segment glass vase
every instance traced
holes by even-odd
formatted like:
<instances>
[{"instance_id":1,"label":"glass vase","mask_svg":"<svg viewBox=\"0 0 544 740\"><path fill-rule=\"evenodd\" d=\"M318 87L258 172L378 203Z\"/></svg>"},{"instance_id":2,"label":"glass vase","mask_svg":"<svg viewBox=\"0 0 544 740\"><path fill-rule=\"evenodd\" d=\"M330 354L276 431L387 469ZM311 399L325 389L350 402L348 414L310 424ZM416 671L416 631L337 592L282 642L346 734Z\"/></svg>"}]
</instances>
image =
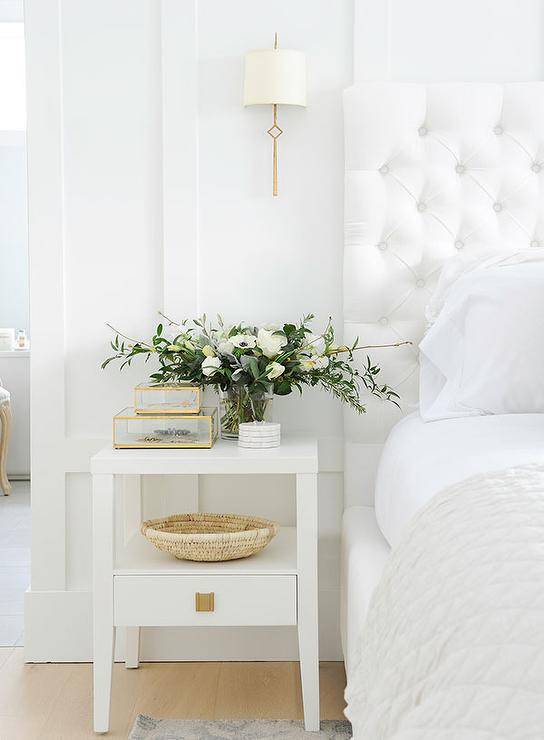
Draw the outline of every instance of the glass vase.
<instances>
[{"instance_id":1,"label":"glass vase","mask_svg":"<svg viewBox=\"0 0 544 740\"><path fill-rule=\"evenodd\" d=\"M247 386L234 386L225 391L220 391L220 416L221 438L226 439L238 439L240 423L259 421L271 421L273 393L259 392L250 393Z\"/></svg>"}]
</instances>

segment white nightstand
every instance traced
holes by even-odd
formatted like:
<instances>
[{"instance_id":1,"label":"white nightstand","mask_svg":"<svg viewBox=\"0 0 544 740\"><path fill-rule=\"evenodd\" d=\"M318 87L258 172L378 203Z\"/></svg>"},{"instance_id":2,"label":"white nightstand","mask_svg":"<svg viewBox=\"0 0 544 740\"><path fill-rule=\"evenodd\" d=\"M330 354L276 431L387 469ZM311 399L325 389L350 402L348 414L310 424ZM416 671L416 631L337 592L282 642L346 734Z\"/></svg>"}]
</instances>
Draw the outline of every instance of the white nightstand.
<instances>
[{"instance_id":1,"label":"white nightstand","mask_svg":"<svg viewBox=\"0 0 544 740\"><path fill-rule=\"evenodd\" d=\"M283 438L280 448L259 450L241 449L232 441L220 441L211 450L115 450L107 447L90 459L93 484L94 730L98 732L108 732L115 627L127 627L127 666L138 666L139 627L145 626L241 626L298 625L299 648L305 725L307 731L319 731L317 496L318 453L316 440ZM222 563L197 563L177 560L157 550L139 534L125 548L117 548L115 541L115 476L152 474L192 475L215 474L292 474L296 476L297 527L285 527L265 550L250 558ZM196 611L196 593L214 593L213 611Z\"/></svg>"}]
</instances>

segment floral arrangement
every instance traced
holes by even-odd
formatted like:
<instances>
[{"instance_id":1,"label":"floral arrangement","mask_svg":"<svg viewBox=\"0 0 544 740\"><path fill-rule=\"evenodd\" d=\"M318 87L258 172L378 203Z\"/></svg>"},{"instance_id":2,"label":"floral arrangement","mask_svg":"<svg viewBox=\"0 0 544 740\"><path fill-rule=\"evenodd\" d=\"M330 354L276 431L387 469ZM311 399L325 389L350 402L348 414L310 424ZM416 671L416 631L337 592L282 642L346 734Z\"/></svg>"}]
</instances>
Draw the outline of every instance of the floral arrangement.
<instances>
[{"instance_id":1,"label":"floral arrangement","mask_svg":"<svg viewBox=\"0 0 544 740\"><path fill-rule=\"evenodd\" d=\"M212 385L222 393L222 436L237 437L239 423L246 421L262 421L266 419L272 395L288 396L295 388L302 394L304 386L319 386L360 413L366 410L360 398L361 384L373 395L398 405L399 395L388 386L379 382L379 368L367 355L360 368L356 367L354 352L370 348L355 342L352 346L336 345L334 330L330 321L322 334L313 333L310 326L314 316L309 314L296 324L287 323L280 327L269 325L260 327L238 324L227 327L219 315L215 326L206 317L178 323L161 314L168 324L160 323L150 341L135 340L125 336L109 325L116 335L111 344L114 354L103 362L102 369L115 360L121 360L121 370L136 357L144 354L146 361L155 356L160 367L149 376L156 383L189 382L199 385ZM398 346L407 342L374 346Z\"/></svg>"}]
</instances>

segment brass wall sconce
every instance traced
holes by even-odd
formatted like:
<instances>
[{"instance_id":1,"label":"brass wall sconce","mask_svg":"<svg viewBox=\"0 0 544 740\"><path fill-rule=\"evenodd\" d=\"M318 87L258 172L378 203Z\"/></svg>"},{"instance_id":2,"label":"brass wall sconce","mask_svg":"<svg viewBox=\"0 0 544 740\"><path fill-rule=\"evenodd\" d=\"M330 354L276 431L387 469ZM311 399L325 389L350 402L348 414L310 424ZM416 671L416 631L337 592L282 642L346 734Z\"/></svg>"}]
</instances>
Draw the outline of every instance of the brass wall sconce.
<instances>
[{"instance_id":1,"label":"brass wall sconce","mask_svg":"<svg viewBox=\"0 0 544 740\"><path fill-rule=\"evenodd\" d=\"M291 105L306 106L306 65L305 54L298 50L278 49L278 36L276 32L273 49L259 50L248 52L245 57L245 71L243 105L273 105L273 124L267 132L273 139L273 195L278 196L278 140L283 132L278 123L278 105Z\"/></svg>"}]
</instances>

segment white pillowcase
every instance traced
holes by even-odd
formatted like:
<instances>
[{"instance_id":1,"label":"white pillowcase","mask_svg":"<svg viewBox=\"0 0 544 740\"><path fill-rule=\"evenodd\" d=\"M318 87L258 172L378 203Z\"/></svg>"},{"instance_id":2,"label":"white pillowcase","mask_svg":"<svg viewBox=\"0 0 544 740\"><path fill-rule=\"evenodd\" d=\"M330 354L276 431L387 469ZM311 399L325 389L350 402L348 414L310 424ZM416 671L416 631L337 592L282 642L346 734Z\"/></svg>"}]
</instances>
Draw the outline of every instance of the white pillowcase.
<instances>
[{"instance_id":1,"label":"white pillowcase","mask_svg":"<svg viewBox=\"0 0 544 740\"><path fill-rule=\"evenodd\" d=\"M425 421L453 417L494 414L544 412L544 249L534 248L506 256L483 257L469 263L457 260L446 266L427 312L431 325L420 345L421 357L420 386L420 414Z\"/></svg>"}]
</instances>

